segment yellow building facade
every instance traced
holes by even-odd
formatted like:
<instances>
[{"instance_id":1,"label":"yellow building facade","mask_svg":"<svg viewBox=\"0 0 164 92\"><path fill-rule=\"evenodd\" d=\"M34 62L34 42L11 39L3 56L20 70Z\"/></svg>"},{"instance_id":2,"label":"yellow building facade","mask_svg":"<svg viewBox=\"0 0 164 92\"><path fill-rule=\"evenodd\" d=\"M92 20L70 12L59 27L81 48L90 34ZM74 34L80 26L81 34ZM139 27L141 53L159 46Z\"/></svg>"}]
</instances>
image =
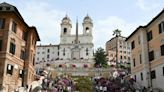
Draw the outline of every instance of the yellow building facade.
<instances>
[{"instance_id":1,"label":"yellow building facade","mask_svg":"<svg viewBox=\"0 0 164 92\"><path fill-rule=\"evenodd\" d=\"M131 55L131 70L132 74L138 83L139 83L147 88L149 88L149 87L162 89L164 90L163 86L164 84L164 10L162 10L157 16L150 21L147 25L143 26L139 26L126 40L130 43L131 43L132 54Z\"/></svg>"}]
</instances>

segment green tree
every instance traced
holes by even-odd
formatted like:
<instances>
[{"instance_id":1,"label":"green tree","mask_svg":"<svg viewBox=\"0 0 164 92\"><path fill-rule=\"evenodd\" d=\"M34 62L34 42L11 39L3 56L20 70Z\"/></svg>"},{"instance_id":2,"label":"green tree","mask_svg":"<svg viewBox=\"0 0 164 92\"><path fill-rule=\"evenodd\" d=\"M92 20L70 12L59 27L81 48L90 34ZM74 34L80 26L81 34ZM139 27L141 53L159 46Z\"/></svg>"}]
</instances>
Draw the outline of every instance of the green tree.
<instances>
[{"instance_id":1,"label":"green tree","mask_svg":"<svg viewBox=\"0 0 164 92\"><path fill-rule=\"evenodd\" d=\"M115 37L121 36L121 30L117 29L113 31L113 35L117 36Z\"/></svg>"},{"instance_id":2,"label":"green tree","mask_svg":"<svg viewBox=\"0 0 164 92\"><path fill-rule=\"evenodd\" d=\"M95 64L93 65L96 67L102 67L107 68L108 66L107 61L108 61L106 52L105 52L103 48L102 49L101 47L97 49L95 54L94 55L95 59L94 57Z\"/></svg>"},{"instance_id":3,"label":"green tree","mask_svg":"<svg viewBox=\"0 0 164 92\"><path fill-rule=\"evenodd\" d=\"M92 92L92 91L93 87L92 89L93 84L92 86L92 80L91 82L90 78L86 78L80 77L76 80L77 82L76 86L76 90L77 90L81 92Z\"/></svg>"}]
</instances>

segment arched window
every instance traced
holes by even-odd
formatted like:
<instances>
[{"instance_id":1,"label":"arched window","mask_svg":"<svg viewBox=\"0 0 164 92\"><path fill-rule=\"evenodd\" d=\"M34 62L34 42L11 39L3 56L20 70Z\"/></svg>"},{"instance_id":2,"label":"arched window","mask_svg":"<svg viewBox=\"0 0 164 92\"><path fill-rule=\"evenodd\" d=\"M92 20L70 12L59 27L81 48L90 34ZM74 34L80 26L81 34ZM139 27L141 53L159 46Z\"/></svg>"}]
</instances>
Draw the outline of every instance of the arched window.
<instances>
[{"instance_id":1,"label":"arched window","mask_svg":"<svg viewBox=\"0 0 164 92\"><path fill-rule=\"evenodd\" d=\"M86 33L89 33L89 27L86 27Z\"/></svg>"},{"instance_id":2,"label":"arched window","mask_svg":"<svg viewBox=\"0 0 164 92\"><path fill-rule=\"evenodd\" d=\"M63 56L65 56L65 47L63 50Z\"/></svg>"},{"instance_id":3,"label":"arched window","mask_svg":"<svg viewBox=\"0 0 164 92\"><path fill-rule=\"evenodd\" d=\"M87 57L89 53L87 52L89 51L87 47L86 50L86 55Z\"/></svg>"},{"instance_id":4,"label":"arched window","mask_svg":"<svg viewBox=\"0 0 164 92\"><path fill-rule=\"evenodd\" d=\"M64 34L68 33L67 32L67 28L64 28Z\"/></svg>"}]
</instances>

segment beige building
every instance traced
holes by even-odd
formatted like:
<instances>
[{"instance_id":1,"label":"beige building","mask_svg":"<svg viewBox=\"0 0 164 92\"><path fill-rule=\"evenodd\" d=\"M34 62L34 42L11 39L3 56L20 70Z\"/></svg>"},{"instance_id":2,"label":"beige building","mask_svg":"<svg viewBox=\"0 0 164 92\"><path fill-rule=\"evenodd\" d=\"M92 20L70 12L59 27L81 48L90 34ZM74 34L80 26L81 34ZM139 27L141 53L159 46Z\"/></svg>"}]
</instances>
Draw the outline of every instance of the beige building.
<instances>
[{"instance_id":1,"label":"beige building","mask_svg":"<svg viewBox=\"0 0 164 92\"><path fill-rule=\"evenodd\" d=\"M116 48L117 46L118 63L122 64L126 66L130 63L130 59L131 53L130 45L125 41L126 37L120 36L118 37L114 37L110 40L106 42L106 51L108 54L108 64L111 65L116 65Z\"/></svg>"},{"instance_id":2,"label":"beige building","mask_svg":"<svg viewBox=\"0 0 164 92\"><path fill-rule=\"evenodd\" d=\"M5 2L0 4L0 87L4 89L4 91L2 92L13 92L13 90L23 85L25 85L30 83L33 81L34 77L35 70L34 69L34 61L36 45L36 41L38 41L40 40L36 29L34 26L30 27L26 24L16 7Z\"/></svg>"},{"instance_id":3,"label":"beige building","mask_svg":"<svg viewBox=\"0 0 164 92\"><path fill-rule=\"evenodd\" d=\"M140 26L126 39L131 45L132 52L131 69L132 74L138 83L139 83L148 88L148 87L159 88L164 90L164 10L162 10L157 16L146 25L144 26Z\"/></svg>"}]
</instances>

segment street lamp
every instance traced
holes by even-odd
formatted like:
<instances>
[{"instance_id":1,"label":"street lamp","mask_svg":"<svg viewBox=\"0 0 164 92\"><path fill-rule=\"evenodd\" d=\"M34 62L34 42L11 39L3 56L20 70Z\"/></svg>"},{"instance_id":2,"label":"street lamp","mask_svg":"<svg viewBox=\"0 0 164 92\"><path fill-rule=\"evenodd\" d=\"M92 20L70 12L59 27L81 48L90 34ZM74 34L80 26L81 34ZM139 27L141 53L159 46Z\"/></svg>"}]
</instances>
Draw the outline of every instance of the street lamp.
<instances>
[{"instance_id":1,"label":"street lamp","mask_svg":"<svg viewBox=\"0 0 164 92\"><path fill-rule=\"evenodd\" d=\"M113 31L113 35L117 36L116 37L116 67L118 67L118 37L121 36L121 30L117 29Z\"/></svg>"}]
</instances>

